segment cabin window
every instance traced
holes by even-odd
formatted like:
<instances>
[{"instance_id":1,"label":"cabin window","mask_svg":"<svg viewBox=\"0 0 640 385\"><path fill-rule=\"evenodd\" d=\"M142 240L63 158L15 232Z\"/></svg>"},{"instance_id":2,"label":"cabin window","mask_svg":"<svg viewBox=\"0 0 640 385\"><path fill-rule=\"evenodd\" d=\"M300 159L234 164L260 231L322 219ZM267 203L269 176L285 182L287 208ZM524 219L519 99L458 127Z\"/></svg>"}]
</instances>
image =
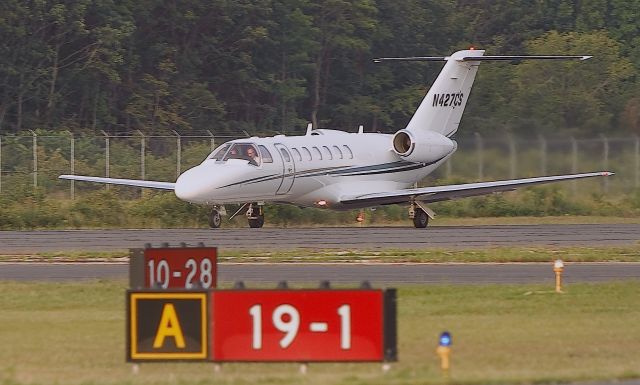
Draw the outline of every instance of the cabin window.
<instances>
[{"instance_id":1,"label":"cabin window","mask_svg":"<svg viewBox=\"0 0 640 385\"><path fill-rule=\"evenodd\" d=\"M345 152L349 158L349 159L353 159L353 153L350 148L346 145L341 146L345 149Z\"/></svg>"},{"instance_id":2,"label":"cabin window","mask_svg":"<svg viewBox=\"0 0 640 385\"><path fill-rule=\"evenodd\" d=\"M291 148L291 150L295 158L297 158L298 161L302 161L302 157L301 154L297 148Z\"/></svg>"},{"instance_id":3,"label":"cabin window","mask_svg":"<svg viewBox=\"0 0 640 385\"><path fill-rule=\"evenodd\" d=\"M289 154L284 148L280 148L280 151L283 157L286 162L291 162L291 158Z\"/></svg>"},{"instance_id":4,"label":"cabin window","mask_svg":"<svg viewBox=\"0 0 640 385\"><path fill-rule=\"evenodd\" d=\"M273 163L273 159L271 154L268 150L264 145L259 145L259 150L262 157L263 162L266 163Z\"/></svg>"},{"instance_id":5,"label":"cabin window","mask_svg":"<svg viewBox=\"0 0 640 385\"><path fill-rule=\"evenodd\" d=\"M220 160L222 160L223 157L231 145L232 144L224 144L220 146L209 156L209 159Z\"/></svg>"},{"instance_id":6,"label":"cabin window","mask_svg":"<svg viewBox=\"0 0 640 385\"><path fill-rule=\"evenodd\" d=\"M320 151L316 146L312 147L313 153L313 155L319 159L319 160L323 160L322 155Z\"/></svg>"},{"instance_id":7,"label":"cabin window","mask_svg":"<svg viewBox=\"0 0 640 385\"><path fill-rule=\"evenodd\" d=\"M333 158L332 154L330 150L327 146L322 146L323 151L329 160L332 160Z\"/></svg>"},{"instance_id":8,"label":"cabin window","mask_svg":"<svg viewBox=\"0 0 640 385\"><path fill-rule=\"evenodd\" d=\"M339 147L334 145L332 148L336 154L339 159L343 159L343 154Z\"/></svg>"},{"instance_id":9,"label":"cabin window","mask_svg":"<svg viewBox=\"0 0 640 385\"><path fill-rule=\"evenodd\" d=\"M312 160L312 156L311 153L307 147L302 147L302 151L305 155L308 161L310 161Z\"/></svg>"}]
</instances>

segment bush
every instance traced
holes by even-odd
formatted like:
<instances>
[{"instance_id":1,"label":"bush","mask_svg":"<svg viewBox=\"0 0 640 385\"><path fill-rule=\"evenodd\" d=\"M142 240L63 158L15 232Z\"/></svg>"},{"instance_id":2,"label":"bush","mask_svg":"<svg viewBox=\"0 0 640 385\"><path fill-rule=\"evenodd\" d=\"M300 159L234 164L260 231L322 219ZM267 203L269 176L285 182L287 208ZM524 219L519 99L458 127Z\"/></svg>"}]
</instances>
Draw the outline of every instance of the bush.
<instances>
[{"instance_id":1,"label":"bush","mask_svg":"<svg viewBox=\"0 0 640 385\"><path fill-rule=\"evenodd\" d=\"M12 193L0 195L0 229L70 228L149 227L208 227L208 214L211 207L179 201L174 194L163 192L145 192L142 198L124 200L116 189L107 190L103 189L81 194L75 201L46 196L39 191L34 193L25 188L21 194ZM523 190L516 193L498 194L436 203L429 205L439 216L458 217L502 217L525 216L571 215L640 216L640 190L616 200L598 194L580 199L568 196L567 192L555 186L544 186ZM283 227L307 225L355 225L359 210L340 211L312 208L304 208L283 204L268 204L265 208L266 223ZM389 205L365 210L365 224L384 224L407 220L407 205ZM240 214L232 221L225 221L224 227L247 227L244 215ZM228 215L232 214L241 206L227 205Z\"/></svg>"}]
</instances>

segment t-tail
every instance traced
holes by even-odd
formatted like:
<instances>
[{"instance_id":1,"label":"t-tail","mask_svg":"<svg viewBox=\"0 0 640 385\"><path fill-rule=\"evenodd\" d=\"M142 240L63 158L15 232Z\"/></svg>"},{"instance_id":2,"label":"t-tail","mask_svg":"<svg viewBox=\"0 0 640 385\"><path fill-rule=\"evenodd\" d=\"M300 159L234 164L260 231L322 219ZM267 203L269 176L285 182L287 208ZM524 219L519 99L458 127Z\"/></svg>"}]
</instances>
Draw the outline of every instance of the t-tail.
<instances>
[{"instance_id":1,"label":"t-tail","mask_svg":"<svg viewBox=\"0 0 640 385\"><path fill-rule=\"evenodd\" d=\"M479 65L484 61L505 61L518 62L522 60L586 60L592 56L541 55L535 56L484 56L485 51L471 49L456 52L446 57L414 57L382 58L374 59L375 62L404 61L445 61L446 63L405 129L400 130L393 136L393 148L396 153L407 160L412 161L432 163L442 159L455 150L457 144L449 139L457 130L461 121L463 112L469 98Z\"/></svg>"}]
</instances>

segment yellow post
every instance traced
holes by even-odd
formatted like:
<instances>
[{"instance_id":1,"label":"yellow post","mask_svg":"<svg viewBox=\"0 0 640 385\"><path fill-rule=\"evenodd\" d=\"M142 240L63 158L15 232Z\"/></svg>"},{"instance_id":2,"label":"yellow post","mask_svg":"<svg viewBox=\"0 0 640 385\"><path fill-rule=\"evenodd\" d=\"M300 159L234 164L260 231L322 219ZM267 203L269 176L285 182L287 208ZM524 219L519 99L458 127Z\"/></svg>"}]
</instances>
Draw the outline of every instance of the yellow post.
<instances>
[{"instance_id":1,"label":"yellow post","mask_svg":"<svg viewBox=\"0 0 640 385\"><path fill-rule=\"evenodd\" d=\"M451 348L447 346L438 346L436 350L436 352L439 356L441 361L441 368L445 374L449 372L450 366L450 358Z\"/></svg>"},{"instance_id":2,"label":"yellow post","mask_svg":"<svg viewBox=\"0 0 640 385\"><path fill-rule=\"evenodd\" d=\"M555 290L558 293L562 293L562 274L564 267L563 261L559 259L555 261L554 266L554 270L556 279L556 283Z\"/></svg>"},{"instance_id":3,"label":"yellow post","mask_svg":"<svg viewBox=\"0 0 640 385\"><path fill-rule=\"evenodd\" d=\"M450 363L451 347L452 341L451 334L446 331L441 333L438 346L436 352L440 358L441 367L444 377L448 379L450 367L451 361Z\"/></svg>"}]
</instances>

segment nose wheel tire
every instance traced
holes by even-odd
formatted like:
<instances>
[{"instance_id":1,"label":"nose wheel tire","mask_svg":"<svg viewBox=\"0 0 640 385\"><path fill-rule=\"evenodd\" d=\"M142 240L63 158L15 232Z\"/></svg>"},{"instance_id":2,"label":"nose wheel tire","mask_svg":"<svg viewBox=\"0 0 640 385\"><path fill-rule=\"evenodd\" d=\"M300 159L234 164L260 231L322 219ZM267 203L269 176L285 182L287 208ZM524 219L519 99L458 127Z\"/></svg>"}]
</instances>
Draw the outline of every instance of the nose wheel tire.
<instances>
[{"instance_id":1,"label":"nose wheel tire","mask_svg":"<svg viewBox=\"0 0 640 385\"><path fill-rule=\"evenodd\" d=\"M429 218L426 212L420 208L416 208L414 215L413 221L415 229L416 228L426 228L428 224Z\"/></svg>"},{"instance_id":2,"label":"nose wheel tire","mask_svg":"<svg viewBox=\"0 0 640 385\"><path fill-rule=\"evenodd\" d=\"M259 228L263 227L264 223L264 215L260 215L252 218L249 218L248 221L250 228Z\"/></svg>"},{"instance_id":3,"label":"nose wheel tire","mask_svg":"<svg viewBox=\"0 0 640 385\"><path fill-rule=\"evenodd\" d=\"M212 228L219 228L221 225L222 220L221 215L219 211L215 209L213 209L209 215L209 226Z\"/></svg>"}]
</instances>

